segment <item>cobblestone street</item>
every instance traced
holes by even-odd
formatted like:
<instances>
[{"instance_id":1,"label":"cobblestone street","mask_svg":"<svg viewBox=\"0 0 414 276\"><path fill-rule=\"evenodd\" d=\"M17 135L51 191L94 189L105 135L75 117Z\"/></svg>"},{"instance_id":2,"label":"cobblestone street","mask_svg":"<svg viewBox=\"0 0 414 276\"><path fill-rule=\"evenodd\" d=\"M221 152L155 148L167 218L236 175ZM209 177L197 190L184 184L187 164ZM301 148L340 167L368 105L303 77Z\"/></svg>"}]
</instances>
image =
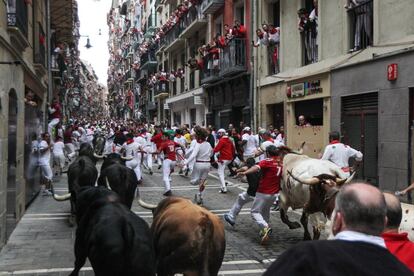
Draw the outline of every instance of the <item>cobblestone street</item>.
<instances>
[{"instance_id":1,"label":"cobblestone street","mask_svg":"<svg viewBox=\"0 0 414 276\"><path fill-rule=\"evenodd\" d=\"M0 275L66 275L72 270L74 259L73 246L76 228L68 226L69 202L57 202L51 197L46 197L39 195L27 211L12 234L9 241L0 253ZM302 240L303 229L290 230L280 221L278 212L273 212L271 218L271 225L274 230L270 242L265 247L259 244L258 228L254 225L249 212L251 203L243 208L234 228L225 223L227 245L225 256L220 275L261 275L265 268L286 249ZM204 201L205 207L221 217L230 209L237 196L247 185L230 178L228 194L220 194L216 171L211 171ZM154 167L154 175L144 174L144 183L139 187L142 198L151 203L156 203L162 199L163 188L161 172ZM174 173L172 177L173 194L193 199L197 187L189 185L189 179ZM152 218L151 212L142 208L135 202L132 210L151 224ZM61 194L66 192L67 179L64 175L54 183L56 192ZM83 275L93 275L91 266L87 262L82 271ZM298 214L291 212L290 216L294 219L299 219Z\"/></svg>"}]
</instances>

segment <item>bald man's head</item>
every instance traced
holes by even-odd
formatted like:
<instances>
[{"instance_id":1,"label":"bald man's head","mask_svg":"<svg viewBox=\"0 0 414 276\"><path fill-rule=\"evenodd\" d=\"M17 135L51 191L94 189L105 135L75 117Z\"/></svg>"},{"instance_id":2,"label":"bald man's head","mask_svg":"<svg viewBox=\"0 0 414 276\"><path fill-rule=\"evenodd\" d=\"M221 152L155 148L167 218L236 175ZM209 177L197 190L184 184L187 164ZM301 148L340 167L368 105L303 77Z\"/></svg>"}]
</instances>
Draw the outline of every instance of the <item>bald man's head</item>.
<instances>
[{"instance_id":1,"label":"bald man's head","mask_svg":"<svg viewBox=\"0 0 414 276\"><path fill-rule=\"evenodd\" d=\"M386 228L389 229L398 229L402 220L402 209L400 201L398 197L397 197L393 194L386 192L384 195L387 211L386 215L387 217L387 224Z\"/></svg>"},{"instance_id":2,"label":"bald man's head","mask_svg":"<svg viewBox=\"0 0 414 276\"><path fill-rule=\"evenodd\" d=\"M346 226L346 230L350 230L372 235L378 236L383 232L386 218L386 206L384 197L379 189L369 184L363 183L356 183L352 184L346 185L341 189L336 198L336 205L335 210L341 213L343 217Z\"/></svg>"}]
</instances>

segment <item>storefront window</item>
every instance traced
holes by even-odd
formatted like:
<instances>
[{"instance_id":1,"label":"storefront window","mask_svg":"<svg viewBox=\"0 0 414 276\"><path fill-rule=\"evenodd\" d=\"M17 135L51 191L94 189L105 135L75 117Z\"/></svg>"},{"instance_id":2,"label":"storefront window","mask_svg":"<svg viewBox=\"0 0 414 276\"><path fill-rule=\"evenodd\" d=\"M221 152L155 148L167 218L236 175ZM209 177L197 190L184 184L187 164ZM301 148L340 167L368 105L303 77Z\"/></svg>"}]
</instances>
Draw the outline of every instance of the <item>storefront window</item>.
<instances>
[{"instance_id":1,"label":"storefront window","mask_svg":"<svg viewBox=\"0 0 414 276\"><path fill-rule=\"evenodd\" d=\"M321 97L320 99L301 101L295 102L294 107L295 105L295 111L296 125L301 126L319 126L323 125L323 100Z\"/></svg>"}]
</instances>

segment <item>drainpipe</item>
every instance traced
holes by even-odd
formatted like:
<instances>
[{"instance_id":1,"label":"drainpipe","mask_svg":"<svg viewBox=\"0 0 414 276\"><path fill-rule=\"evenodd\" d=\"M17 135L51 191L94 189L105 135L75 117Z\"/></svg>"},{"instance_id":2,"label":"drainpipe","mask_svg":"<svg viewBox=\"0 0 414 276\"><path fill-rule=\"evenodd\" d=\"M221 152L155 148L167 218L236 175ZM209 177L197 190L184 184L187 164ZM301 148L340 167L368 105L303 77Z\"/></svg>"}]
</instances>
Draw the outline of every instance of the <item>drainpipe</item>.
<instances>
[{"instance_id":1,"label":"drainpipe","mask_svg":"<svg viewBox=\"0 0 414 276\"><path fill-rule=\"evenodd\" d=\"M51 51L50 47L51 43L51 24L50 20L51 16L50 11L50 0L46 0L46 22L47 28L46 26L47 36L46 56L47 58L47 71L48 79L47 90L48 90L46 102L49 103L53 95L53 85L51 69ZM44 117L45 127L47 130L48 120L48 107L46 106L45 119Z\"/></svg>"},{"instance_id":2,"label":"drainpipe","mask_svg":"<svg viewBox=\"0 0 414 276\"><path fill-rule=\"evenodd\" d=\"M256 88L255 84L256 72L256 63L254 60L254 47L250 45L250 67L251 71L250 78L250 87L249 96L251 112L251 120L250 125L254 128L252 129L256 129L257 125L257 117L255 114L257 110L256 99ZM252 17L250 21L250 35L251 40L254 40L254 36L255 32L254 33L255 19L255 13L256 9L257 1L253 0L250 0L249 5L250 3L250 9ZM245 42L248 43L250 42Z\"/></svg>"}]
</instances>

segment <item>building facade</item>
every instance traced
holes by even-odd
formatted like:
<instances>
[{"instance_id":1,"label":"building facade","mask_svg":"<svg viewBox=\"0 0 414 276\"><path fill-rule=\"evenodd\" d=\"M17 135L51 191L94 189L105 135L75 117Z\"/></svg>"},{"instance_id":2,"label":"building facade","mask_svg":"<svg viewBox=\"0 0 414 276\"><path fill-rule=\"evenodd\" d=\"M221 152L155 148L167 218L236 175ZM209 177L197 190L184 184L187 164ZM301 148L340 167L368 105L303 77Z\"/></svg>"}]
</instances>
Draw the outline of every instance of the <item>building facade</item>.
<instances>
[{"instance_id":1,"label":"building facade","mask_svg":"<svg viewBox=\"0 0 414 276\"><path fill-rule=\"evenodd\" d=\"M328 141L329 131L336 130L341 131L343 141L364 152L364 159L358 168L357 178L368 181L384 189L396 190L404 187L413 180L412 147L412 78L408 77L412 56L413 29L405 21L414 8L410 1L383 1L375 0L359 1L360 5L344 8L344 1L310 0L300 1L271 0L258 2L255 24L259 27L262 23L273 24L280 27L280 41L277 45L277 67L273 59L274 47L258 47L255 52L254 69L257 74L255 81L256 109L256 121L258 126L267 126L271 124L277 127L284 126L289 147L297 148L305 141L305 153L314 157L320 156ZM303 114L311 126L299 126L298 117ZM317 16L312 18L312 13Z\"/></svg>"}]
</instances>

